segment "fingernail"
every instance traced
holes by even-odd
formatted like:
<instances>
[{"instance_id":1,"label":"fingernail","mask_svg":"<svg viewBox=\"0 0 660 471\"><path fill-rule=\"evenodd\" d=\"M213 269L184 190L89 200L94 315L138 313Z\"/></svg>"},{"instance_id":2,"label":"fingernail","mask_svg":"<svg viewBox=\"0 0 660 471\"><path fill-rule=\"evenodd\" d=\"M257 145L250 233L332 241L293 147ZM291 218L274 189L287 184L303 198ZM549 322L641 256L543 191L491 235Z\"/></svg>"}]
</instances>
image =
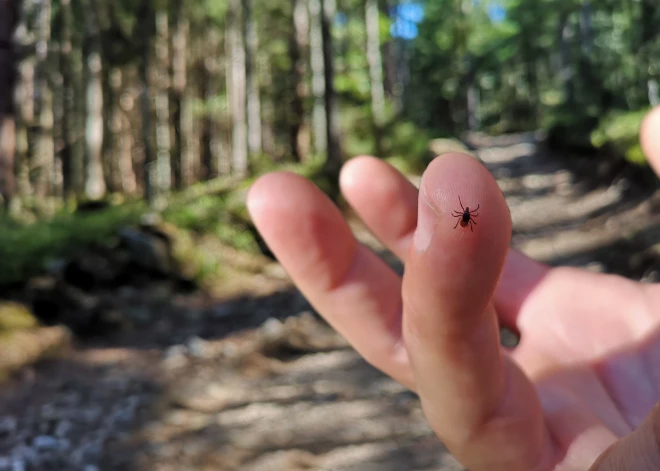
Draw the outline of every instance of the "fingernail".
<instances>
[{"instance_id":1,"label":"fingernail","mask_svg":"<svg viewBox=\"0 0 660 471\"><path fill-rule=\"evenodd\" d=\"M429 246L433 236L437 222L437 217L427 198L423 185L421 185L420 199L418 207L418 223L414 238L414 243L415 249L419 252L424 252Z\"/></svg>"}]
</instances>

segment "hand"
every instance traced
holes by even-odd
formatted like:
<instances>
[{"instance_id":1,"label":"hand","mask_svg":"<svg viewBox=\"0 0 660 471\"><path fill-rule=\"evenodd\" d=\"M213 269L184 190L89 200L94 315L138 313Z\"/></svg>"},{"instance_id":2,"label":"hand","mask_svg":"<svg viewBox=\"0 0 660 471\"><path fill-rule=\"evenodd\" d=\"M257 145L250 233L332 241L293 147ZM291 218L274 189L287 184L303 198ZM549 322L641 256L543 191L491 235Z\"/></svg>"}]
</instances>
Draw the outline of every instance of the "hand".
<instances>
[{"instance_id":1,"label":"hand","mask_svg":"<svg viewBox=\"0 0 660 471\"><path fill-rule=\"evenodd\" d=\"M345 336L367 361L419 394L425 414L436 434L463 465L474 471L587 470L660 470L660 454L653 430L660 431L660 418L649 414L660 399L660 287L572 268L548 268L509 248L512 220L498 184L481 164L467 155L449 154L436 159L425 172L419 193L403 176L382 161L366 157L351 160L342 171L341 186L346 199L377 237L406 264L403 280L367 248L357 242L338 209L309 181L288 173L273 173L258 180L250 191L247 205L258 229L300 290L338 332ZM645 121L642 141L654 164L660 166L660 141L649 141L660 132L660 113L656 112ZM458 226L451 213L459 208L459 195L464 205L480 208L474 232ZM500 348L498 322L520 333L522 342L514 349Z\"/></svg>"}]
</instances>

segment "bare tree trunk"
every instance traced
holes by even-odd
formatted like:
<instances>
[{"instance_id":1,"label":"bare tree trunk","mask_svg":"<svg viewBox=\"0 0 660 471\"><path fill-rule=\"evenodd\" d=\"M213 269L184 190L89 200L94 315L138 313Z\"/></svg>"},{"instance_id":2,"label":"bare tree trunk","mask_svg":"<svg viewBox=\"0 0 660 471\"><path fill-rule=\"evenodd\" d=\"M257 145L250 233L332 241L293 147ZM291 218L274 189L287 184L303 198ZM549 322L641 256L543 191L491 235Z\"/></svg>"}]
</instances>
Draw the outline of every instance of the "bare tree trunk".
<instances>
[{"instance_id":1,"label":"bare tree trunk","mask_svg":"<svg viewBox=\"0 0 660 471\"><path fill-rule=\"evenodd\" d=\"M144 186L144 195L146 200L152 205L155 201L155 195L153 183L153 176L154 171L153 167L154 161L151 130L151 95L150 76L151 36L153 28L153 16L152 0L143 0L143 5L141 15L143 51L140 72L142 84L141 104L142 126L143 164Z\"/></svg>"},{"instance_id":2,"label":"bare tree trunk","mask_svg":"<svg viewBox=\"0 0 660 471\"><path fill-rule=\"evenodd\" d=\"M340 143L339 110L336 95L334 88L334 62L332 32L332 23L335 16L336 8L335 0L322 0L322 25L323 49L323 57L325 77L325 106L328 150L326 163L324 169L327 174L338 178L343 162Z\"/></svg>"},{"instance_id":3,"label":"bare tree trunk","mask_svg":"<svg viewBox=\"0 0 660 471\"><path fill-rule=\"evenodd\" d=\"M16 138L14 103L14 85L16 77L16 66L13 42L13 34L18 20L16 4L13 0L0 0L0 195L5 205L9 206L14 195L15 189L14 167L16 148Z\"/></svg>"},{"instance_id":4,"label":"bare tree trunk","mask_svg":"<svg viewBox=\"0 0 660 471\"><path fill-rule=\"evenodd\" d=\"M88 198L95 199L102 198L106 192L106 185L104 177L103 162L104 122L103 115L104 103L103 96L103 86L102 79L103 67L101 55L100 35L97 0L91 0L90 5L90 11L87 16L88 23L86 65L86 158L85 193Z\"/></svg>"},{"instance_id":5,"label":"bare tree trunk","mask_svg":"<svg viewBox=\"0 0 660 471\"><path fill-rule=\"evenodd\" d=\"M256 66L259 46L259 40L256 21L253 12L253 0L243 0L243 4L245 19L245 28L246 58L245 66L246 70L247 94L248 147L250 155L258 155L262 153L263 149L261 108L261 101L258 70Z\"/></svg>"},{"instance_id":6,"label":"bare tree trunk","mask_svg":"<svg viewBox=\"0 0 660 471\"><path fill-rule=\"evenodd\" d=\"M213 141L214 157L214 164L216 165L217 173L224 176L231 174L233 154L232 147L233 127L231 101L232 79L230 54L231 42L228 29L222 42L222 35L217 35L213 34L211 44L213 48L214 54L218 59L213 62L213 66L214 88L216 95L220 96L224 94L226 96L230 106L226 107L214 116L215 133L215 137ZM225 51L224 55L220 54L219 51ZM221 88L224 83L224 89Z\"/></svg>"},{"instance_id":7,"label":"bare tree trunk","mask_svg":"<svg viewBox=\"0 0 660 471\"><path fill-rule=\"evenodd\" d=\"M304 103L308 94L306 83L307 60L309 45L309 13L305 0L295 0L293 20L294 32L290 38L290 56L292 60L292 91L290 125L290 145L294 158L299 161L307 160L308 149L307 138L307 130Z\"/></svg>"},{"instance_id":8,"label":"bare tree trunk","mask_svg":"<svg viewBox=\"0 0 660 471\"><path fill-rule=\"evenodd\" d=\"M172 173L171 168L171 145L170 122L169 89L170 85L169 68L170 64L169 57L169 22L167 10L159 10L156 14L156 38L157 78L155 102L156 120L157 170L157 186L160 194L168 192L171 188Z\"/></svg>"},{"instance_id":9,"label":"bare tree trunk","mask_svg":"<svg viewBox=\"0 0 660 471\"><path fill-rule=\"evenodd\" d=\"M230 92L233 126L232 153L232 169L234 174L239 177L247 176L248 169L247 127L246 104L247 99L246 92L246 51L242 33L243 15L241 0L230 0L230 9L231 13L227 30L231 54L231 64L230 68L231 84Z\"/></svg>"},{"instance_id":10,"label":"bare tree trunk","mask_svg":"<svg viewBox=\"0 0 660 471\"><path fill-rule=\"evenodd\" d=\"M200 95L204 103L204 114L201 126L201 141L202 145L201 154L201 170L202 178L206 180L214 178L221 174L229 173L231 166L229 157L223 152L222 143L223 138L218 131L219 126L218 121L217 110L211 109L212 98L218 95L219 72L221 65L220 56L220 50L221 37L217 30L208 23L204 48L207 52L200 62ZM229 73L227 76L229 81Z\"/></svg>"},{"instance_id":11,"label":"bare tree trunk","mask_svg":"<svg viewBox=\"0 0 660 471\"><path fill-rule=\"evenodd\" d=\"M34 182L35 191L38 196L47 197L51 195L51 188L54 172L53 109L53 97L49 82L49 69L52 10L51 0L43 0L38 11L37 29L37 65L36 74L38 126L38 131L35 141L35 159L31 168L35 175Z\"/></svg>"},{"instance_id":12,"label":"bare tree trunk","mask_svg":"<svg viewBox=\"0 0 660 471\"><path fill-rule=\"evenodd\" d=\"M19 196L28 196L34 194L30 178L30 152L31 140L28 128L35 125L35 58L31 56L23 57L17 68L18 75L15 87L14 99L16 126L16 152L15 159L16 191ZM30 35L30 26L28 20L33 13L33 6L22 2L18 12L18 21L16 41L19 45L26 45L34 40Z\"/></svg>"},{"instance_id":13,"label":"bare tree trunk","mask_svg":"<svg viewBox=\"0 0 660 471\"><path fill-rule=\"evenodd\" d=\"M73 103L74 97L72 70L73 72L72 55L73 46L72 37L72 28L73 18L70 0L60 0L60 19L61 37L60 60L60 71L62 78L62 94L61 98L62 118L61 128L62 132L62 149L60 155L62 166L62 175L63 197L68 200L75 196L78 188L74 183L72 142L73 132L72 122L74 111Z\"/></svg>"},{"instance_id":14,"label":"bare tree trunk","mask_svg":"<svg viewBox=\"0 0 660 471\"><path fill-rule=\"evenodd\" d=\"M382 129L385 122L385 96L383 80L383 71L382 56L380 46L380 13L378 4L378 0L367 0L365 13L367 36L367 55L369 66L370 76L371 92L372 114L377 153L382 156L383 152L382 141Z\"/></svg>"},{"instance_id":15,"label":"bare tree trunk","mask_svg":"<svg viewBox=\"0 0 660 471\"><path fill-rule=\"evenodd\" d=\"M123 74L121 69L115 68L110 73L110 81L109 85L112 91L112 96L116 98L110 105L110 121L109 125L112 135L112 143L111 145L113 158L111 164L115 188L127 194L134 194L137 189L136 175L134 171L132 158L133 140L130 130L130 124L129 119L124 115L132 109L132 99L124 106L131 107L125 110L122 106L122 101L119 97L121 96L123 87Z\"/></svg>"},{"instance_id":16,"label":"bare tree trunk","mask_svg":"<svg viewBox=\"0 0 660 471\"><path fill-rule=\"evenodd\" d=\"M569 39L569 26L568 22L569 18L569 14L565 12L561 12L558 27L558 35L560 55L560 75L564 90L565 99L567 103L573 103L575 97L574 92L573 73L573 69L571 61L571 57Z\"/></svg>"},{"instance_id":17,"label":"bare tree trunk","mask_svg":"<svg viewBox=\"0 0 660 471\"><path fill-rule=\"evenodd\" d=\"M262 104L263 122L262 128L263 148L265 153L273 158L276 153L276 142L274 125L275 119L275 109L276 107L274 94L268 94L265 98ZM273 84L273 75L271 62L268 55L264 54L262 58L262 74L263 85L266 90L272 90Z\"/></svg>"},{"instance_id":18,"label":"bare tree trunk","mask_svg":"<svg viewBox=\"0 0 660 471\"><path fill-rule=\"evenodd\" d=\"M328 147L326 128L327 129L324 95L325 95L325 78L322 25L322 5L321 0L309 0L310 24L310 60L312 71L312 85L314 98L313 121L314 151L320 155L326 155Z\"/></svg>"},{"instance_id":19,"label":"bare tree trunk","mask_svg":"<svg viewBox=\"0 0 660 471\"><path fill-rule=\"evenodd\" d=\"M200 143L201 141L200 160L200 178L203 180L208 180L214 177L213 151L212 146L213 120L208 106L204 106L204 113L201 124ZM210 58L200 60L199 72L200 82L200 97L205 105L207 105L210 95L212 78L212 74L210 68Z\"/></svg>"},{"instance_id":20,"label":"bare tree trunk","mask_svg":"<svg viewBox=\"0 0 660 471\"><path fill-rule=\"evenodd\" d=\"M175 19L172 37L172 71L171 98L173 127L174 131L171 163L174 189L182 189L184 182L184 175L190 167L190 150L191 132L190 121L186 109L185 94L187 82L187 50L189 30L188 20L184 17L183 6L183 0L174 0L173 10Z\"/></svg>"}]
</instances>

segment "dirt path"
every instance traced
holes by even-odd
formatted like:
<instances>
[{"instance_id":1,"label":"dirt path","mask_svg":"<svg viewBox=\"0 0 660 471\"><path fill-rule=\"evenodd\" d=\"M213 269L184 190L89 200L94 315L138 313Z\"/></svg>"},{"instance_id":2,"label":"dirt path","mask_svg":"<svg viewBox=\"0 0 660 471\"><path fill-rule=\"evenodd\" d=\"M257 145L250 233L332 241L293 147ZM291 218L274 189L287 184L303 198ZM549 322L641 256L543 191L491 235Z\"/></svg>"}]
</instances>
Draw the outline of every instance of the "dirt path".
<instances>
[{"instance_id":1,"label":"dirt path","mask_svg":"<svg viewBox=\"0 0 660 471\"><path fill-rule=\"evenodd\" d=\"M314 315L304 299L290 285L281 268L272 263L241 278L243 295L218 302L196 294L170 299L164 304L132 302L131 309L154 320L143 330L95 344L80 345L60 358L27 369L4 386L0 401L0 470L93 470L388 471L446 471L462 469L444 449L427 427L416 397L365 363L360 357ZM660 204L655 196L631 196L624 180L606 188L583 189L573 172L544 157L530 136L485 140L477 154L497 178L510 205L514 224L513 245L534 257L555 264L568 264L621 273L639 279L656 280L658 262L654 245L660 241ZM380 253L383 247L356 221L351 221L358 237ZM384 254L396 266L396 261Z\"/></svg>"}]
</instances>

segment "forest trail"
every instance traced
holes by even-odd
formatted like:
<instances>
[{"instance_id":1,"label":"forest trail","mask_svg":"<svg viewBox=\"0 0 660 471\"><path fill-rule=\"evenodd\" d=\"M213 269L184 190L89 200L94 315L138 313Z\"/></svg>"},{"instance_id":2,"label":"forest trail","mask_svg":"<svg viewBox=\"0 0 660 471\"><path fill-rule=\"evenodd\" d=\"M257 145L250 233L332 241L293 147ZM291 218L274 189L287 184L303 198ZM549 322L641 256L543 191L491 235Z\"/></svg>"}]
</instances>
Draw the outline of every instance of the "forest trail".
<instances>
[{"instance_id":1,"label":"forest trail","mask_svg":"<svg viewBox=\"0 0 660 471\"><path fill-rule=\"evenodd\" d=\"M457 471L462 469L430 432L415 396L365 363L341 338L319 320L276 263L269 263L243 277L242 295L219 301L198 294L178 296L158 312L160 321L140 332L102 342L81 344L65 355L30 368L4 385L0 401L0 470L63 470L368 471ZM657 196L634 191L624 177L607 186L584 184L584 178L539 148L533 135L478 139L476 153L497 179L509 203L514 225L513 246L546 263L578 266L623 274L635 279L656 280L658 263L656 250L660 241L660 202ZM356 235L400 270L400 266L358 221L350 219ZM131 305L133 311L156 307Z\"/></svg>"}]
</instances>

